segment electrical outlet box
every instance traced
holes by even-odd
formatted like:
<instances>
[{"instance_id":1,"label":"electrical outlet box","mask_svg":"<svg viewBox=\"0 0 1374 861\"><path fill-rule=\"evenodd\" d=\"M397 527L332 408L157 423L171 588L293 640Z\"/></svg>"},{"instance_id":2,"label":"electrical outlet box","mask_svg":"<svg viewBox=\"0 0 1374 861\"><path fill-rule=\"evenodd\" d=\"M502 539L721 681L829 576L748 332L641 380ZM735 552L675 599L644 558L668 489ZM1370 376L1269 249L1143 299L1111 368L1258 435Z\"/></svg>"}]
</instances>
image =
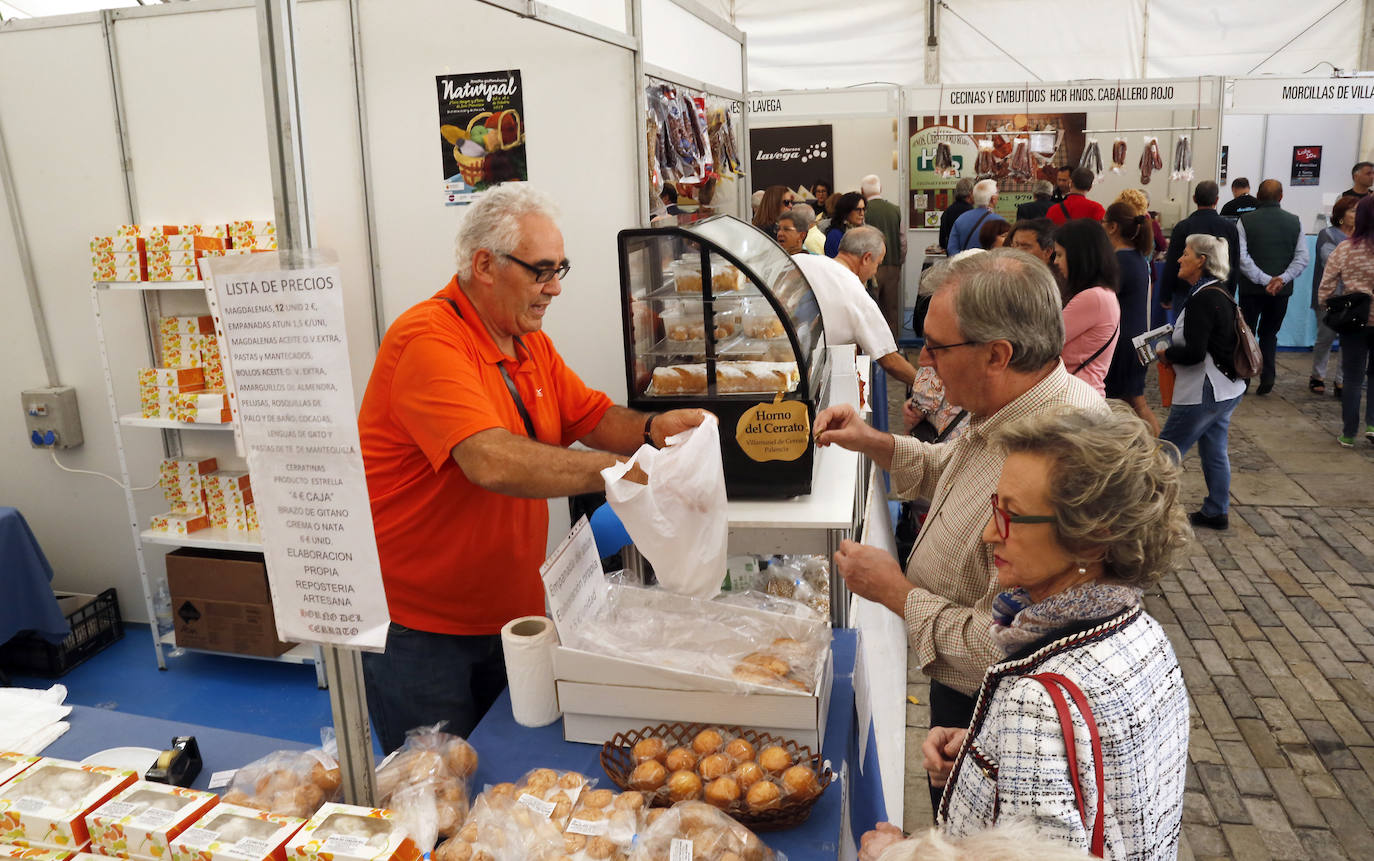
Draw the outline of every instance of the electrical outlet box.
<instances>
[{"instance_id":1,"label":"electrical outlet box","mask_svg":"<svg viewBox=\"0 0 1374 861\"><path fill-rule=\"evenodd\" d=\"M21 396L30 443L33 448L72 448L83 445L83 436L76 391L71 385L22 390Z\"/></svg>"}]
</instances>

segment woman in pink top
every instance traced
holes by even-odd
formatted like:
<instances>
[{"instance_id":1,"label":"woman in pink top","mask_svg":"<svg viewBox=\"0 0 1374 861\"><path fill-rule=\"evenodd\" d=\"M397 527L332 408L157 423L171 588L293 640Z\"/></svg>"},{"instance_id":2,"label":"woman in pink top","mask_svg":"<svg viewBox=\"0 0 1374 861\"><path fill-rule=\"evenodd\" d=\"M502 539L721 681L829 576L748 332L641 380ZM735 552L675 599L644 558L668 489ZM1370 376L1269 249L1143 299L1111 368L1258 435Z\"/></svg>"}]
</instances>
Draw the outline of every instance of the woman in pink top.
<instances>
[{"instance_id":1,"label":"woman in pink top","mask_svg":"<svg viewBox=\"0 0 1374 861\"><path fill-rule=\"evenodd\" d=\"M1064 305L1065 342L1061 357L1068 371L1091 385L1105 397L1105 378L1111 363L1120 327L1120 306L1116 296L1119 274L1117 259L1109 237L1099 222L1076 218L1055 230L1055 264Z\"/></svg>"}]
</instances>

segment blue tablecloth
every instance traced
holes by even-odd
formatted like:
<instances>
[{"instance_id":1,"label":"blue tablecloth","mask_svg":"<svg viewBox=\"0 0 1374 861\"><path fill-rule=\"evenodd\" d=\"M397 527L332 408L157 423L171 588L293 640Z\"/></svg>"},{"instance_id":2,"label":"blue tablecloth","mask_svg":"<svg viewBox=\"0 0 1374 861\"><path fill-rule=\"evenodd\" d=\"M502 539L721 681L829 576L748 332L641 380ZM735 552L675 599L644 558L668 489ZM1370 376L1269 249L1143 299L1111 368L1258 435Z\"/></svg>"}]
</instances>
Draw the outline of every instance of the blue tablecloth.
<instances>
[{"instance_id":1,"label":"blue tablecloth","mask_svg":"<svg viewBox=\"0 0 1374 861\"><path fill-rule=\"evenodd\" d=\"M0 602L0 644L5 643L21 631L32 630L54 643L61 642L70 632L69 626L56 601L50 584L53 571L22 514L13 507L0 507L0 586L6 599Z\"/></svg>"},{"instance_id":2,"label":"blue tablecloth","mask_svg":"<svg viewBox=\"0 0 1374 861\"><path fill-rule=\"evenodd\" d=\"M867 761L860 775L852 678L855 659L856 633L851 630L835 630L833 647L835 672L823 751L838 776L843 768L850 782L847 789L838 778L818 801L807 821L794 829L759 834L771 848L785 852L790 861L838 858L843 828L852 823L854 839L886 817L872 731L867 746ZM533 768L546 767L577 771L610 783L599 763L600 746L564 742L561 720L542 728L525 728L514 723L508 692L504 693L469 738L481 757L476 779L478 785L516 780ZM851 815L844 816L843 803L848 794ZM903 767L899 762L888 767Z\"/></svg>"},{"instance_id":3,"label":"blue tablecloth","mask_svg":"<svg viewBox=\"0 0 1374 861\"><path fill-rule=\"evenodd\" d=\"M79 761L92 754L114 747L133 746L163 750L170 746L173 738L185 735L195 736L204 762L203 770L193 784L194 788L205 790L213 772L236 769L277 750L305 750L312 746L303 743L82 706L74 706L69 717L70 730L41 753L46 756ZM168 684L174 683L169 675Z\"/></svg>"}]
</instances>

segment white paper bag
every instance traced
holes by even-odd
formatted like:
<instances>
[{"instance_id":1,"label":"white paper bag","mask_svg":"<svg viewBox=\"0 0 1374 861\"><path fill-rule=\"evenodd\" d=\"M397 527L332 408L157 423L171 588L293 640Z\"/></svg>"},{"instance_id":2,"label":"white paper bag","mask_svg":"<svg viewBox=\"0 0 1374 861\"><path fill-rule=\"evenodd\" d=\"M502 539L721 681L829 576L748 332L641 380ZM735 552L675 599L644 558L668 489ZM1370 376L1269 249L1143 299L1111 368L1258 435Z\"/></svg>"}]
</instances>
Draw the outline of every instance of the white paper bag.
<instances>
[{"instance_id":1,"label":"white paper bag","mask_svg":"<svg viewBox=\"0 0 1374 861\"><path fill-rule=\"evenodd\" d=\"M629 461L602 470L608 500L641 553L651 562L661 587L675 593L706 599L716 596L726 572L727 522L726 497L717 419L709 414L700 426L669 438L664 449L642 446ZM647 486L623 478L635 463L649 476Z\"/></svg>"}]
</instances>

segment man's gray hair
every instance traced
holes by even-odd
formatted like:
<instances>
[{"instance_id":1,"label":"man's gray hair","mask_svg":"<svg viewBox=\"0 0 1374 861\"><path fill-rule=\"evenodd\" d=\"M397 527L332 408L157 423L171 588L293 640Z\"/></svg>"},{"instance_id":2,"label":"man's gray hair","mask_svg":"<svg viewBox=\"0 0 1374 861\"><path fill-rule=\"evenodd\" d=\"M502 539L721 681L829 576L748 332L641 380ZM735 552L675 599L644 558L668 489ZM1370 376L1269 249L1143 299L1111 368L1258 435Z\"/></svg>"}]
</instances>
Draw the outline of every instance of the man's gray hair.
<instances>
[{"instance_id":1,"label":"man's gray hair","mask_svg":"<svg viewBox=\"0 0 1374 861\"><path fill-rule=\"evenodd\" d=\"M1033 197L1037 199L1044 198L1049 198L1053 196L1055 189L1054 184L1047 180L1037 180L1032 187L1032 191Z\"/></svg>"},{"instance_id":2,"label":"man's gray hair","mask_svg":"<svg viewBox=\"0 0 1374 861\"><path fill-rule=\"evenodd\" d=\"M839 253L847 254L861 259L864 255L871 254L880 260L885 256L885 240L882 232L874 227L865 225L851 228L845 232L839 245Z\"/></svg>"},{"instance_id":3,"label":"man's gray hair","mask_svg":"<svg viewBox=\"0 0 1374 861\"><path fill-rule=\"evenodd\" d=\"M881 192L881 185L880 178L876 175L871 174L863 177L860 182L860 189L865 198L878 196Z\"/></svg>"},{"instance_id":4,"label":"man's gray hair","mask_svg":"<svg viewBox=\"0 0 1374 861\"><path fill-rule=\"evenodd\" d=\"M879 861L986 861L991 858L1000 861L1079 861L1087 857L1082 848L1070 845L1039 833L1032 822L1008 820L960 838L950 838L933 828L891 846L879 857Z\"/></svg>"},{"instance_id":5,"label":"man's gray hair","mask_svg":"<svg viewBox=\"0 0 1374 861\"><path fill-rule=\"evenodd\" d=\"M479 249L487 249L497 257L514 253L521 241L521 221L525 216L536 215L556 220L558 210L552 199L526 182L512 182L499 185L489 190L476 202L468 206L457 234L455 242L457 273L460 281L471 279L474 256Z\"/></svg>"},{"instance_id":6,"label":"man's gray hair","mask_svg":"<svg viewBox=\"0 0 1374 861\"><path fill-rule=\"evenodd\" d=\"M1024 372L1036 371L1057 360L1062 352L1065 338L1061 295L1054 279L1042 261L1022 251L1005 247L980 254L960 257L950 262L950 277L940 290L954 290L952 298L960 332L965 339L981 343L1005 340L1013 346L1009 368Z\"/></svg>"},{"instance_id":7,"label":"man's gray hair","mask_svg":"<svg viewBox=\"0 0 1374 861\"><path fill-rule=\"evenodd\" d=\"M962 199L971 195L975 185L975 179L971 177L962 177L956 184L954 192L955 199Z\"/></svg>"},{"instance_id":8,"label":"man's gray hair","mask_svg":"<svg viewBox=\"0 0 1374 861\"><path fill-rule=\"evenodd\" d=\"M1229 243L1227 239L1199 233L1189 235L1184 243L1198 255L1204 258L1204 269L1206 273L1220 281L1226 281L1230 274L1229 253Z\"/></svg>"},{"instance_id":9,"label":"man's gray hair","mask_svg":"<svg viewBox=\"0 0 1374 861\"><path fill-rule=\"evenodd\" d=\"M790 211L783 213L783 219L790 215L793 224L798 231L806 233L815 222L816 216L814 208L804 203L798 203L793 206Z\"/></svg>"},{"instance_id":10,"label":"man's gray hair","mask_svg":"<svg viewBox=\"0 0 1374 861\"><path fill-rule=\"evenodd\" d=\"M973 192L973 206L977 208L987 207L993 198L998 192L996 181L992 179L986 179L978 182L974 185Z\"/></svg>"}]
</instances>

